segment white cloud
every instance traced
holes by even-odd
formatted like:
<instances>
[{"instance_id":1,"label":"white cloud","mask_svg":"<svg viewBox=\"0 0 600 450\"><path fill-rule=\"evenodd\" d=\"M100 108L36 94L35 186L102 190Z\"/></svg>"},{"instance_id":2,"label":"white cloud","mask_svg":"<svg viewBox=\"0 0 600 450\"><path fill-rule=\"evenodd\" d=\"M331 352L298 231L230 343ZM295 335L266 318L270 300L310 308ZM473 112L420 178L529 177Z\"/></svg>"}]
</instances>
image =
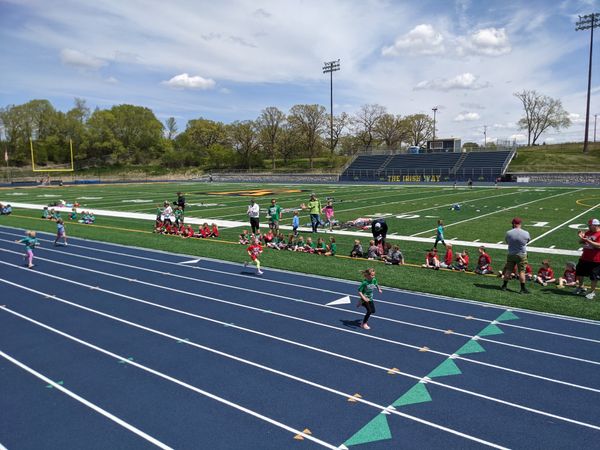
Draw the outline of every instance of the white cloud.
<instances>
[{"instance_id":1,"label":"white cloud","mask_svg":"<svg viewBox=\"0 0 600 450\"><path fill-rule=\"evenodd\" d=\"M457 39L459 42L458 53L463 55L468 53L492 56L498 56L506 54L510 52L511 48L505 28L495 28L491 27L478 30L469 36Z\"/></svg>"},{"instance_id":2,"label":"white cloud","mask_svg":"<svg viewBox=\"0 0 600 450\"><path fill-rule=\"evenodd\" d=\"M164 82L163 83L173 88L184 89L195 89L206 90L214 88L215 84L216 84L214 80L201 77L202 76L189 76L188 73L183 73L173 77L169 80Z\"/></svg>"},{"instance_id":3,"label":"white cloud","mask_svg":"<svg viewBox=\"0 0 600 450\"><path fill-rule=\"evenodd\" d=\"M510 136L510 139L518 142L519 143L525 142L527 141L527 137L523 134L519 134L521 133L517 134L514 134Z\"/></svg>"},{"instance_id":4,"label":"white cloud","mask_svg":"<svg viewBox=\"0 0 600 450\"><path fill-rule=\"evenodd\" d=\"M112 76L109 77L104 80L104 81L110 84L115 84L119 83L118 79Z\"/></svg>"},{"instance_id":5,"label":"white cloud","mask_svg":"<svg viewBox=\"0 0 600 450\"><path fill-rule=\"evenodd\" d=\"M474 112L464 112L466 113L461 113L457 115L454 119L454 121L458 122L467 121L475 121L480 119L480 115L478 113Z\"/></svg>"},{"instance_id":6,"label":"white cloud","mask_svg":"<svg viewBox=\"0 0 600 450\"><path fill-rule=\"evenodd\" d=\"M581 114L573 113L569 113L569 119L571 120L572 124L584 124L585 122L585 117L580 115Z\"/></svg>"},{"instance_id":7,"label":"white cloud","mask_svg":"<svg viewBox=\"0 0 600 450\"><path fill-rule=\"evenodd\" d=\"M431 24L422 24L417 26L403 36L397 38L393 45L382 49L382 55L387 56L395 56L404 53L426 55L434 55L442 53L445 50L444 45L444 38L441 33L437 32Z\"/></svg>"},{"instance_id":8,"label":"white cloud","mask_svg":"<svg viewBox=\"0 0 600 450\"><path fill-rule=\"evenodd\" d=\"M102 67L107 65L107 62L102 59L71 49L65 48L60 51L60 56L62 64L69 66L75 67L80 69L97 70Z\"/></svg>"},{"instance_id":9,"label":"white cloud","mask_svg":"<svg viewBox=\"0 0 600 450\"><path fill-rule=\"evenodd\" d=\"M475 90L487 87L490 84L478 82L478 77L468 72L456 76L452 78L444 79L425 80L420 82L415 86L414 90L423 90L425 89L447 91L452 90Z\"/></svg>"}]
</instances>

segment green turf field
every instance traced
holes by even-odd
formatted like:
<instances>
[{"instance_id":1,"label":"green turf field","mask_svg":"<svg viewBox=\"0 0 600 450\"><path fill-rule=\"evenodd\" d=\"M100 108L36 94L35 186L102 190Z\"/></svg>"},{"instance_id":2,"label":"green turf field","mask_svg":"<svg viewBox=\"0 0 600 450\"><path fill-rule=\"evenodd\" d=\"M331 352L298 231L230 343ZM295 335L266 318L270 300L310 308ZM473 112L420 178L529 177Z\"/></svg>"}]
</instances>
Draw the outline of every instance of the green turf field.
<instances>
[{"instance_id":1,"label":"green turf field","mask_svg":"<svg viewBox=\"0 0 600 450\"><path fill-rule=\"evenodd\" d=\"M67 224L68 234L241 262L246 255L243 246L224 243L235 242L242 228L247 228L246 207L251 196L265 209L271 198L277 198L282 208L296 208L307 201L312 191L324 202L326 197L333 197L337 220L343 222L361 217L385 217L389 226L389 237L404 236L398 242L409 265L405 267L390 267L376 262L323 257L288 252L266 251L263 262L266 267L277 267L357 280L359 270L369 265L377 265L382 283L392 286L577 316L600 319L600 301L591 302L552 287L535 286L533 295L525 297L512 292L502 293L497 288L499 284L497 278L450 272L431 272L414 266L421 264L433 238L438 217L444 220L446 240L471 241L471 245L455 245L455 250L467 249L475 262L478 243L500 244L513 216L520 216L533 241L530 247L540 247L539 251L529 253L533 268L536 272L542 259L549 257L557 274L562 274L565 261L577 261L577 256L561 254L561 250L573 252L580 248L576 233L593 216L600 216L600 188L563 187L559 188L508 187L496 189L492 187L457 188L430 186L356 185L258 185L185 182L176 183L97 185L32 188L5 188L0 190L0 202L40 204L40 210L16 208L13 217L0 217L0 224L49 231L54 231L54 224L39 220L41 206L60 199L69 203L78 201L83 209L155 213L157 205L166 200L175 201L177 191L185 192L187 202L186 217L239 221L243 226L223 231L221 241L185 240L174 237L152 235L152 221L97 216L96 226ZM363 231L364 236L336 235L339 255L348 255L354 239L360 239L365 246L370 238L370 231ZM494 268L501 268L505 256L505 250L490 249ZM283 215L282 225L291 225L291 212ZM301 226L309 222L308 214L301 213ZM451 211L452 204L461 204L461 211ZM513 288L518 291L518 283L513 282ZM262 213L261 222L267 224Z\"/></svg>"}]
</instances>

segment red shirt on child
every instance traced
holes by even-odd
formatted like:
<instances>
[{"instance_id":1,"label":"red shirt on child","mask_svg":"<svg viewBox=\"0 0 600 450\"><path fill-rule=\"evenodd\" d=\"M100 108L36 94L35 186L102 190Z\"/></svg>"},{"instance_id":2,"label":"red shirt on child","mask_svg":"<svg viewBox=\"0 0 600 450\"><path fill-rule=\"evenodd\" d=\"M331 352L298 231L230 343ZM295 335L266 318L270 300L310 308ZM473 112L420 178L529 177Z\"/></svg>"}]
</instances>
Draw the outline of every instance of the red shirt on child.
<instances>
[{"instance_id":1,"label":"red shirt on child","mask_svg":"<svg viewBox=\"0 0 600 450\"><path fill-rule=\"evenodd\" d=\"M247 248L248 253L249 253L252 260L256 260L262 251L262 246L259 244L253 244L248 247Z\"/></svg>"}]
</instances>

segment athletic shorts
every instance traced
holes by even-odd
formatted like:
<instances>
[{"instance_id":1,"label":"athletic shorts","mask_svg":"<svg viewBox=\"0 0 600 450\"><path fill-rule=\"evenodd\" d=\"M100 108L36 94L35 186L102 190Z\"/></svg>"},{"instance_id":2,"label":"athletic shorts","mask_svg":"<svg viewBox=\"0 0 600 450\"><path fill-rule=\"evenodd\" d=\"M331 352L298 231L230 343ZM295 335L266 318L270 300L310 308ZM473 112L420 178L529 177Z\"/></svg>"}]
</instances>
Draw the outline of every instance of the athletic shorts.
<instances>
[{"instance_id":1,"label":"athletic shorts","mask_svg":"<svg viewBox=\"0 0 600 450\"><path fill-rule=\"evenodd\" d=\"M520 254L512 255L509 254L507 257L507 261L503 272L512 273L515 265L517 266L519 272L525 272L528 263L527 259L527 255L518 255Z\"/></svg>"},{"instance_id":2,"label":"athletic shorts","mask_svg":"<svg viewBox=\"0 0 600 450\"><path fill-rule=\"evenodd\" d=\"M589 261L585 261L580 259L576 267L576 275L582 277L588 277L592 280L600 280L600 263L596 262Z\"/></svg>"}]
</instances>

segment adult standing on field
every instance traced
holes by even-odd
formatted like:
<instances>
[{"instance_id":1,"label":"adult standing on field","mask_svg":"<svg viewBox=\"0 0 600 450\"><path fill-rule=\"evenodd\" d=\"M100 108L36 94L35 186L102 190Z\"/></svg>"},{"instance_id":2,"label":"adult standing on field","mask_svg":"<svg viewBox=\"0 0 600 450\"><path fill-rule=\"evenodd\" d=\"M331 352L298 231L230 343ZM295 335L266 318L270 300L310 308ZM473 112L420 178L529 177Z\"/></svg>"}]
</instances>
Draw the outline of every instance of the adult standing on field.
<instances>
[{"instance_id":1,"label":"adult standing on field","mask_svg":"<svg viewBox=\"0 0 600 450\"><path fill-rule=\"evenodd\" d=\"M181 208L184 212L185 210L186 201L184 193L180 192L177 192L177 196L176 205L181 207Z\"/></svg>"},{"instance_id":2,"label":"adult standing on field","mask_svg":"<svg viewBox=\"0 0 600 450\"><path fill-rule=\"evenodd\" d=\"M269 227L273 232L274 235L277 236L279 232L279 222L281 218L282 214L282 208L278 205L276 199L272 199L270 205L267 210L267 216L269 220Z\"/></svg>"},{"instance_id":3,"label":"adult standing on field","mask_svg":"<svg viewBox=\"0 0 600 450\"><path fill-rule=\"evenodd\" d=\"M309 202L306 205L302 204L301 207L303 210L308 208L311 220L312 232L316 233L319 225L321 224L320 214L322 207L320 200L317 199L316 194L311 194Z\"/></svg>"},{"instance_id":4,"label":"adult standing on field","mask_svg":"<svg viewBox=\"0 0 600 450\"><path fill-rule=\"evenodd\" d=\"M508 282L512 271L516 264L521 288L520 291L521 294L528 294L529 292L525 285L525 274L527 263L527 244L530 240L530 235L526 230L522 229L522 221L518 216L512 219L512 229L506 233L505 240L508 245L508 252L507 261L503 271L504 279L501 289L506 291Z\"/></svg>"},{"instance_id":5,"label":"adult standing on field","mask_svg":"<svg viewBox=\"0 0 600 450\"><path fill-rule=\"evenodd\" d=\"M260 208L258 204L256 203L254 199L250 199L250 204L247 209L247 214L250 219L250 223L252 234L256 234L259 230L259 220Z\"/></svg>"},{"instance_id":6,"label":"adult standing on field","mask_svg":"<svg viewBox=\"0 0 600 450\"><path fill-rule=\"evenodd\" d=\"M582 254L577 264L576 269L577 287L574 292L577 296L586 292L583 286L584 277L589 276L591 283L591 288L589 293L585 297L590 300L595 299L595 291L600 275L600 220L594 218L588 221L588 232L579 231L578 236L583 247Z\"/></svg>"}]
</instances>

